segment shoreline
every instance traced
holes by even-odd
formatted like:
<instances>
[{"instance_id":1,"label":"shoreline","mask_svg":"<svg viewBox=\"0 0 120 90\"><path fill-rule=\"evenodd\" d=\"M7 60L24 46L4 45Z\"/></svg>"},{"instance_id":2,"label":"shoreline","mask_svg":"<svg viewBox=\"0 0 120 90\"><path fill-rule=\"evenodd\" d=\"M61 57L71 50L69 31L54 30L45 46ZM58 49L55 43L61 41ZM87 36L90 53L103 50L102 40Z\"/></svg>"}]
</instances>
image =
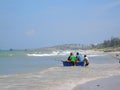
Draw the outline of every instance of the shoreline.
<instances>
[{"instance_id":1,"label":"shoreline","mask_svg":"<svg viewBox=\"0 0 120 90\"><path fill-rule=\"evenodd\" d=\"M72 89L75 90L119 90L120 88L120 75L116 75L118 76L113 76L106 78L102 78L94 80L89 81L83 84L78 85Z\"/></svg>"}]
</instances>

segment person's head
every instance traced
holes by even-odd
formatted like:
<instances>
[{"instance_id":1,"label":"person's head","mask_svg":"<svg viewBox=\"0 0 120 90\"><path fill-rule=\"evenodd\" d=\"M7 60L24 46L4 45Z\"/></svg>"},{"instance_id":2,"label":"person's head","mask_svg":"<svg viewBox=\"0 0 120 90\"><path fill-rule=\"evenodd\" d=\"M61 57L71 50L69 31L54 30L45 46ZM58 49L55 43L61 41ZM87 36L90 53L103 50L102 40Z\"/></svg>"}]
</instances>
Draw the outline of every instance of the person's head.
<instances>
[{"instance_id":1,"label":"person's head","mask_svg":"<svg viewBox=\"0 0 120 90\"><path fill-rule=\"evenodd\" d=\"M75 53L78 55L79 55L79 52Z\"/></svg>"},{"instance_id":2,"label":"person's head","mask_svg":"<svg viewBox=\"0 0 120 90\"><path fill-rule=\"evenodd\" d=\"M87 57L87 55L84 55L84 57Z\"/></svg>"},{"instance_id":3,"label":"person's head","mask_svg":"<svg viewBox=\"0 0 120 90\"><path fill-rule=\"evenodd\" d=\"M71 51L70 56L74 54L72 53Z\"/></svg>"}]
</instances>

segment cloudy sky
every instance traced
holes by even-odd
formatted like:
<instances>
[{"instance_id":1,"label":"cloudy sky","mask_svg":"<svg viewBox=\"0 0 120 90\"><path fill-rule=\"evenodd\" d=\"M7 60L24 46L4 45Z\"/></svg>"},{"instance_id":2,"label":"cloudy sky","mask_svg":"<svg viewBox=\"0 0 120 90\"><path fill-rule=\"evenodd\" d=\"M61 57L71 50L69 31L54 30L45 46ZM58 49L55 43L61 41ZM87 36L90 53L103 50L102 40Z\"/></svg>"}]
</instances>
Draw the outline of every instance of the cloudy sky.
<instances>
[{"instance_id":1,"label":"cloudy sky","mask_svg":"<svg viewBox=\"0 0 120 90\"><path fill-rule=\"evenodd\" d=\"M111 37L120 37L120 0L0 0L0 49L7 49L12 48L16 49L33 48L45 47L64 44L78 43L79 44L94 44L103 42L104 40L111 39Z\"/></svg>"}]
</instances>

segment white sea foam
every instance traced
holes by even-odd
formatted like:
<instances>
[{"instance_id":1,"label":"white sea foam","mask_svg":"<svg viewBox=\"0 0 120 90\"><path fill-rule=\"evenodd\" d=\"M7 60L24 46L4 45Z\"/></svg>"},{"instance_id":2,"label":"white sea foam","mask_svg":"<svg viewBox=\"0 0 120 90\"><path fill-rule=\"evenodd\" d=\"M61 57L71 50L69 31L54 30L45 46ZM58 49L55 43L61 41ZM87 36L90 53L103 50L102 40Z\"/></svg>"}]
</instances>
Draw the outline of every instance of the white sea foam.
<instances>
[{"instance_id":1,"label":"white sea foam","mask_svg":"<svg viewBox=\"0 0 120 90\"><path fill-rule=\"evenodd\" d=\"M41 56L39 57L48 56L56 56L60 55L58 56L67 55L71 52L69 51L54 51L50 53L45 52L47 53L40 53L36 52L31 54L32 53L27 54L27 56Z\"/></svg>"},{"instance_id":2,"label":"white sea foam","mask_svg":"<svg viewBox=\"0 0 120 90\"><path fill-rule=\"evenodd\" d=\"M27 56L42 56L40 57L45 56L56 56L53 54L27 54Z\"/></svg>"},{"instance_id":3,"label":"white sea foam","mask_svg":"<svg viewBox=\"0 0 120 90\"><path fill-rule=\"evenodd\" d=\"M105 56L105 54L92 54L94 55L90 54L92 55L88 55L88 57L94 57L101 56Z\"/></svg>"},{"instance_id":4,"label":"white sea foam","mask_svg":"<svg viewBox=\"0 0 120 90\"><path fill-rule=\"evenodd\" d=\"M79 51L73 50L67 50L63 51L59 50L57 51L53 51L48 53L47 51L46 53L44 52L45 53L39 52L28 53L27 56L37 56L41 57L46 56L61 56L68 55L72 52L73 52L75 56L76 52L79 52L83 57L85 54L88 55L90 57L101 56L106 54L103 54L103 52L94 51L90 51L78 50Z\"/></svg>"}]
</instances>

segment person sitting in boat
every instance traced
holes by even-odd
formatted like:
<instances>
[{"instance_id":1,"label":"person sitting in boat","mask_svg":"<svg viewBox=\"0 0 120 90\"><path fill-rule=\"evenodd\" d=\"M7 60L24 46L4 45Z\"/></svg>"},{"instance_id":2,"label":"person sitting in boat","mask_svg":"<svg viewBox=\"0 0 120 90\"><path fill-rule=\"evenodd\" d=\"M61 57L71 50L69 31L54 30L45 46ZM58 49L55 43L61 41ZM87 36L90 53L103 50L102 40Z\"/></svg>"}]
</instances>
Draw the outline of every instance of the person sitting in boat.
<instances>
[{"instance_id":1,"label":"person sitting in boat","mask_svg":"<svg viewBox=\"0 0 120 90\"><path fill-rule=\"evenodd\" d=\"M82 62L82 59L78 51L76 54L76 62Z\"/></svg>"},{"instance_id":2,"label":"person sitting in boat","mask_svg":"<svg viewBox=\"0 0 120 90\"><path fill-rule=\"evenodd\" d=\"M66 61L69 62L71 61L70 58L72 55L72 54L71 52L69 57L68 57Z\"/></svg>"},{"instance_id":3,"label":"person sitting in boat","mask_svg":"<svg viewBox=\"0 0 120 90\"><path fill-rule=\"evenodd\" d=\"M70 58L72 55L72 54L71 52L69 56L66 61L67 62L71 62Z\"/></svg>"},{"instance_id":4,"label":"person sitting in boat","mask_svg":"<svg viewBox=\"0 0 120 90\"><path fill-rule=\"evenodd\" d=\"M85 64L85 66L88 66L89 64L89 60L87 56L88 55L84 55L84 60L83 60Z\"/></svg>"},{"instance_id":5,"label":"person sitting in boat","mask_svg":"<svg viewBox=\"0 0 120 90\"><path fill-rule=\"evenodd\" d=\"M72 53L71 52L70 60L72 64L72 66L75 66L76 58L76 56Z\"/></svg>"}]
</instances>

